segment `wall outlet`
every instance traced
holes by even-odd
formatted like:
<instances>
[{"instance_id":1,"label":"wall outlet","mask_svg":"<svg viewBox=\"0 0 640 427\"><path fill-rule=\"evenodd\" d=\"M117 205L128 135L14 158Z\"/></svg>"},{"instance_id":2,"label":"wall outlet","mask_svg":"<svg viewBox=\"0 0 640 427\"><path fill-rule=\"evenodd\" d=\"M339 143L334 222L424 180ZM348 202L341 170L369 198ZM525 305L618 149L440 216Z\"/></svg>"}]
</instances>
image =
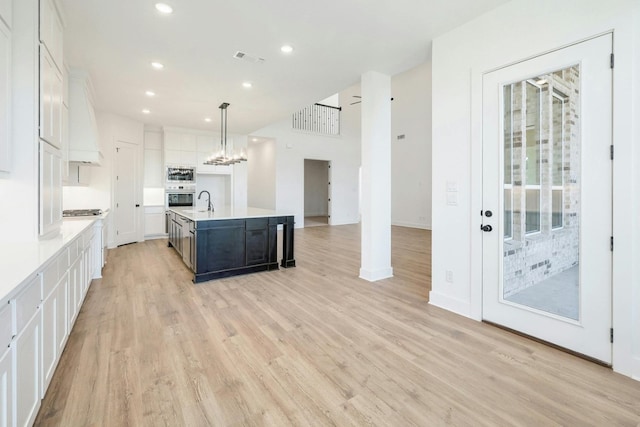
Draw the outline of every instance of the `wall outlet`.
<instances>
[{"instance_id":1,"label":"wall outlet","mask_svg":"<svg viewBox=\"0 0 640 427\"><path fill-rule=\"evenodd\" d=\"M451 283L453 283L453 272L449 270L446 270L445 274L445 278L446 282Z\"/></svg>"}]
</instances>

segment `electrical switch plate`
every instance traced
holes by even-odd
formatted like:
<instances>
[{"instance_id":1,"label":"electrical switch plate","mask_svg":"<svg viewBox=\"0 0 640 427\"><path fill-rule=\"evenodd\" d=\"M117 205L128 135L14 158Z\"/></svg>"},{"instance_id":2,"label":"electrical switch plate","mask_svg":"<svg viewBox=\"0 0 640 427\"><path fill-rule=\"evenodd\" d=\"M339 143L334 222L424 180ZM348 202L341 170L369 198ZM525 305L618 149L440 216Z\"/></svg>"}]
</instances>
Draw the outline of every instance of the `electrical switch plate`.
<instances>
[{"instance_id":1,"label":"electrical switch plate","mask_svg":"<svg viewBox=\"0 0 640 427\"><path fill-rule=\"evenodd\" d=\"M453 283L453 272L449 270L446 270L445 274L445 278L446 282L451 283Z\"/></svg>"},{"instance_id":2,"label":"electrical switch plate","mask_svg":"<svg viewBox=\"0 0 640 427\"><path fill-rule=\"evenodd\" d=\"M452 206L457 206L458 204L458 197L457 193L453 192L448 192L447 195L447 205Z\"/></svg>"},{"instance_id":3,"label":"electrical switch plate","mask_svg":"<svg viewBox=\"0 0 640 427\"><path fill-rule=\"evenodd\" d=\"M458 186L457 182L453 181L447 181L446 186L447 190L445 191L450 192L457 192L458 190Z\"/></svg>"}]
</instances>

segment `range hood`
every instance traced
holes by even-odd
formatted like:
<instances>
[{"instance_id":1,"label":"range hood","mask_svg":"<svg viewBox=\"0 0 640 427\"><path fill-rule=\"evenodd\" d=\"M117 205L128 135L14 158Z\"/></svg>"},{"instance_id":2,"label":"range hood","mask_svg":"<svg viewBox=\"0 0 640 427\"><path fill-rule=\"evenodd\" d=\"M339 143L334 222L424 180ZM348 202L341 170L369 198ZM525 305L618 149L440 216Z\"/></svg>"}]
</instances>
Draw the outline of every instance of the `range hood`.
<instances>
[{"instance_id":1,"label":"range hood","mask_svg":"<svg viewBox=\"0 0 640 427\"><path fill-rule=\"evenodd\" d=\"M98 131L93 102L93 89L87 72L82 70L72 70L69 74L69 150L68 161L91 165L100 166L103 156L100 150Z\"/></svg>"}]
</instances>

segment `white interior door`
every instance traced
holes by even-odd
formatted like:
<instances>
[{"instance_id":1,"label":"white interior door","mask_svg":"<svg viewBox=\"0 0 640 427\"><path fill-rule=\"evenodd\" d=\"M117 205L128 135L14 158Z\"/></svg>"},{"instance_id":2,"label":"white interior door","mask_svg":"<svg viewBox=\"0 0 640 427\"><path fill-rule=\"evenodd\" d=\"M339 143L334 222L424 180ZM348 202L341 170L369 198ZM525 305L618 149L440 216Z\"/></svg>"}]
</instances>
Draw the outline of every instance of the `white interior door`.
<instances>
[{"instance_id":1,"label":"white interior door","mask_svg":"<svg viewBox=\"0 0 640 427\"><path fill-rule=\"evenodd\" d=\"M116 241L117 245L121 245L138 241L138 224L137 217L140 202L137 199L137 155L138 151L136 145L120 141L116 141L115 166L115 211Z\"/></svg>"},{"instance_id":2,"label":"white interior door","mask_svg":"<svg viewBox=\"0 0 640 427\"><path fill-rule=\"evenodd\" d=\"M612 35L605 35L486 74L483 81L483 319L496 323L607 363L611 363L611 299L612 161L610 157L612 140L612 75L611 64Z\"/></svg>"}]
</instances>

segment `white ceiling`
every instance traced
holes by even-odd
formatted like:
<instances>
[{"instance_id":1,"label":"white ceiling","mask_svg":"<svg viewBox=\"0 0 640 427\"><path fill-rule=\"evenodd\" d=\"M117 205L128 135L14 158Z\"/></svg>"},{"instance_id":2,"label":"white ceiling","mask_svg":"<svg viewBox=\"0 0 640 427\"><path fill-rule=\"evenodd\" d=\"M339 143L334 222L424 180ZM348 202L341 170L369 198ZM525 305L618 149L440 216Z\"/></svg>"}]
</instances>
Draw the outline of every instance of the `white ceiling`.
<instances>
[{"instance_id":1,"label":"white ceiling","mask_svg":"<svg viewBox=\"0 0 640 427\"><path fill-rule=\"evenodd\" d=\"M96 94L96 108L101 111L114 112L148 124L218 130L220 126L219 104L229 101L228 120L230 133L247 134L287 116L301 107L327 97L358 82L362 73L371 70L393 75L411 68L427 60L433 38L507 1L503 0L268 0L165 0L174 7L173 15L163 16L154 9L154 0L60 0L65 20L65 57L70 68L86 68L91 75ZM237 50L264 58L264 64L253 64L232 58ZM287 42L296 48L292 55L283 55L278 48ZM165 69L157 72L150 67L152 60L164 63ZM241 87L242 81L251 81L254 87L248 90ZM157 93L153 99L145 96L146 89ZM152 111L149 115L141 114L143 107ZM212 117L212 123L204 123L204 117Z\"/></svg>"}]
</instances>

